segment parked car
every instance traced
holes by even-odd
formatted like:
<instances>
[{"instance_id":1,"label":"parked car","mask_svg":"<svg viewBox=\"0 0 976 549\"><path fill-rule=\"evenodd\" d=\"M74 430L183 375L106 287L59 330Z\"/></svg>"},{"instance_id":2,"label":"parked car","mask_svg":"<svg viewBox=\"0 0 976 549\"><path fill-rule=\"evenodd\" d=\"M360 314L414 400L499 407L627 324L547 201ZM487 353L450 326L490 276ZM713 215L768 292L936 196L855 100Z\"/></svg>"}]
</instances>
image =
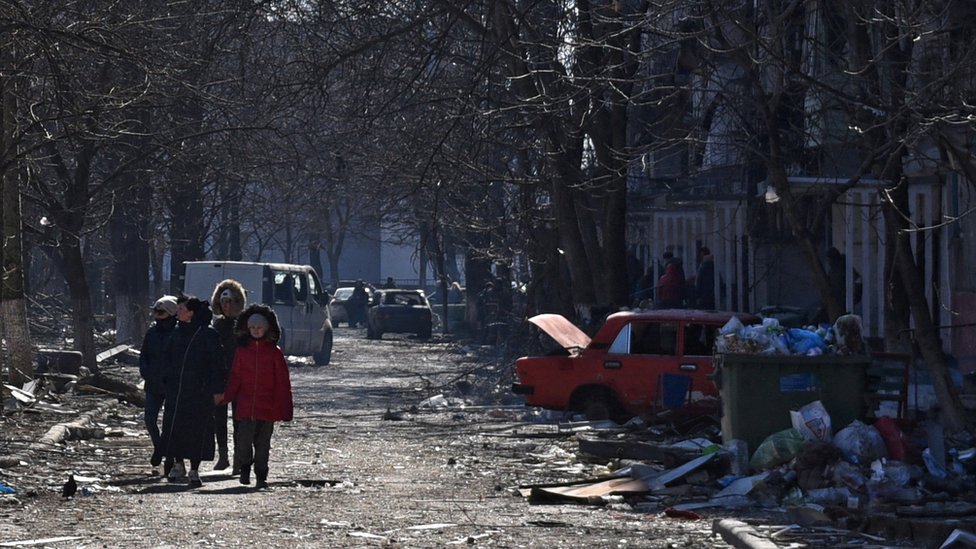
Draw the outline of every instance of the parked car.
<instances>
[{"instance_id":1,"label":"parked car","mask_svg":"<svg viewBox=\"0 0 976 549\"><path fill-rule=\"evenodd\" d=\"M433 314L425 294L422 290L391 289L374 291L373 303L367 311L367 339L380 339L384 333L413 333L424 340L431 337L433 329Z\"/></svg>"},{"instance_id":2,"label":"parked car","mask_svg":"<svg viewBox=\"0 0 976 549\"><path fill-rule=\"evenodd\" d=\"M225 261L185 261L185 271L183 279L184 293L205 299L209 297L218 283L227 278L235 279L245 287L247 303L264 303L273 307L279 320L282 333L279 344L286 355L312 356L317 365L330 364L333 343L333 328L330 313L330 297L312 267L307 265Z\"/></svg>"},{"instance_id":3,"label":"parked car","mask_svg":"<svg viewBox=\"0 0 976 549\"><path fill-rule=\"evenodd\" d=\"M623 420L637 414L662 410L669 398L683 404L688 401L697 402L701 407L717 409L718 387L712 378L714 371L713 356L715 339L720 328L734 316L746 323L756 322L757 318L749 314L681 309L622 312L610 315L592 339L563 316L543 313L528 320L540 328L562 347L555 355L524 357L517 359L515 370L517 381L512 388L513 392L524 396L528 405L582 413L590 420L609 419Z\"/></svg>"},{"instance_id":4,"label":"parked car","mask_svg":"<svg viewBox=\"0 0 976 549\"><path fill-rule=\"evenodd\" d=\"M353 293L354 287L340 287L335 291L331 305L332 321L334 326L338 327L342 323L349 323L348 311L346 310L345 303ZM373 296L373 290L371 286L365 286L368 297L371 304Z\"/></svg>"}]
</instances>

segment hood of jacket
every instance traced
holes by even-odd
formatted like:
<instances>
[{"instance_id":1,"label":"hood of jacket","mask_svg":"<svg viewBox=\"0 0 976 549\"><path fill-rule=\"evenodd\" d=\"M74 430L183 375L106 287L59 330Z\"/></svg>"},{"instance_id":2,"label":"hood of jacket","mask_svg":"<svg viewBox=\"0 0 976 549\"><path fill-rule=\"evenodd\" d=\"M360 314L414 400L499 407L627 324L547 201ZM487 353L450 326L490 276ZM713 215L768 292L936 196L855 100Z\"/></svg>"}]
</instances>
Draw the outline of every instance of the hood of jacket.
<instances>
[{"instance_id":1,"label":"hood of jacket","mask_svg":"<svg viewBox=\"0 0 976 549\"><path fill-rule=\"evenodd\" d=\"M271 343L277 344L281 336L281 329L276 315L272 308L263 304L252 304L245 309L238 317L235 327L235 333L237 336L239 345L245 345L252 340L247 327L250 316L257 313L261 313L268 319L269 323L267 338Z\"/></svg>"},{"instance_id":2,"label":"hood of jacket","mask_svg":"<svg viewBox=\"0 0 976 549\"><path fill-rule=\"evenodd\" d=\"M216 286L211 299L211 308L214 315L232 317L236 316L234 311L224 311L221 303L220 296L225 290L229 290L231 294L233 302L236 308L236 312L239 313L245 309L246 303L246 293L244 288L241 283L233 279L225 279Z\"/></svg>"}]
</instances>

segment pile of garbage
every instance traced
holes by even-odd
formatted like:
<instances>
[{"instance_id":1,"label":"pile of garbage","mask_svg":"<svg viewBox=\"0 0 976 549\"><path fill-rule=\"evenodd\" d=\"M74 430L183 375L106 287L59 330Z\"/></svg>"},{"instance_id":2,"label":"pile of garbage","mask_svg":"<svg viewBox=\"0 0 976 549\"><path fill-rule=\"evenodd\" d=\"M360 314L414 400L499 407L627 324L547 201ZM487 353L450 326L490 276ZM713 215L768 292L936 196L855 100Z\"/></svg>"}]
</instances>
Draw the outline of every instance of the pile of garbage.
<instances>
[{"instance_id":1,"label":"pile of garbage","mask_svg":"<svg viewBox=\"0 0 976 549\"><path fill-rule=\"evenodd\" d=\"M820 400L787 411L790 427L762 438L753 451L745 440L735 438L717 443L717 433L687 439L657 438L664 433L647 428L639 417L622 426L611 422L585 422L564 425L576 438L581 459L594 465L588 479L519 486L519 494L537 503L566 502L607 506L615 510L658 513L671 518L704 519L703 511L712 510L722 515L732 509L739 517L755 513L771 516L780 514L801 528L823 528L837 534L840 530L901 539L911 538L921 546L940 546L936 541L963 535L976 543L976 478L976 441L970 433L946 434L938 421L883 416L854 420L835 431L833 421ZM563 461L552 459L554 470L571 471ZM571 472L587 473L581 464ZM627 434L631 432L643 434L631 439ZM641 438L649 432L654 435L650 440Z\"/></svg>"},{"instance_id":2,"label":"pile of garbage","mask_svg":"<svg viewBox=\"0 0 976 549\"><path fill-rule=\"evenodd\" d=\"M793 427L768 436L756 449L746 465L741 454L733 459L733 470L756 473L752 475L732 475L728 482L748 479L747 484L754 486L761 483L778 486L777 498L780 504L790 505L839 506L854 510L876 509L886 504L905 505L917 504L927 499L943 501L947 498L970 493L975 489L976 452L970 439L955 441L964 445L962 450L948 443L940 429L933 425L906 433L901 430L899 422L889 417L879 417L870 425L856 420L834 434L829 416L819 400L790 413ZM734 454L735 444L728 444Z\"/></svg>"},{"instance_id":3,"label":"pile of garbage","mask_svg":"<svg viewBox=\"0 0 976 549\"><path fill-rule=\"evenodd\" d=\"M838 318L834 325L824 324L802 328L788 328L781 326L777 318L764 318L761 324L744 325L738 317L731 318L721 329L716 342L717 351L722 353L764 354L817 356L826 354L841 355L859 355L867 353L868 349L863 337L861 319L856 315L845 315Z\"/></svg>"}]
</instances>

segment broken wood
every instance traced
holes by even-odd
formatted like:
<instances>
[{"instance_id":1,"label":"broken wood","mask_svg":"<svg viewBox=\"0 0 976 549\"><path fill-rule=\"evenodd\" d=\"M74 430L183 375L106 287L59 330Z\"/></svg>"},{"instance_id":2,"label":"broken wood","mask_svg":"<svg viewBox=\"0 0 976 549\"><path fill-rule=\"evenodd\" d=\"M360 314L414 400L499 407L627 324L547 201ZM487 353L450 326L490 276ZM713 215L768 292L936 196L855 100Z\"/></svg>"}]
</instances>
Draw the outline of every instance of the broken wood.
<instances>
[{"instance_id":1,"label":"broken wood","mask_svg":"<svg viewBox=\"0 0 976 549\"><path fill-rule=\"evenodd\" d=\"M124 354L127 355L120 358L122 362L131 362L131 358L128 356L131 346L123 344L121 345L117 345L96 355L96 362L100 364L108 360ZM139 353L135 353L136 358Z\"/></svg>"},{"instance_id":2,"label":"broken wood","mask_svg":"<svg viewBox=\"0 0 976 549\"><path fill-rule=\"evenodd\" d=\"M82 393L111 394L124 401L141 408L145 407L145 393L136 386L121 379L112 377L105 374L97 374L80 379L76 387L76 392Z\"/></svg>"},{"instance_id":3,"label":"broken wood","mask_svg":"<svg viewBox=\"0 0 976 549\"><path fill-rule=\"evenodd\" d=\"M684 463L700 455L701 451L690 451L686 449L670 448L650 443L619 440L588 439L580 437L578 442L580 452L586 456L601 459L632 459L636 460L675 463Z\"/></svg>"}]
</instances>

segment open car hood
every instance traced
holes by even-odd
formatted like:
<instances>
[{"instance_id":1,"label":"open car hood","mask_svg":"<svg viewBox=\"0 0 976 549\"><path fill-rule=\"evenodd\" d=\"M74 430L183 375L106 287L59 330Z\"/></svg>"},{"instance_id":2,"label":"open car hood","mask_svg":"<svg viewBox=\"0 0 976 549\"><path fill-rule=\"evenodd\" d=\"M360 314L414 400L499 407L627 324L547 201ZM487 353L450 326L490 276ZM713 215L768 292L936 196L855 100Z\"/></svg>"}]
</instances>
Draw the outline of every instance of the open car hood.
<instances>
[{"instance_id":1,"label":"open car hood","mask_svg":"<svg viewBox=\"0 0 976 549\"><path fill-rule=\"evenodd\" d=\"M586 348L592 339L563 316L558 314L541 314L527 319L533 324L539 327L563 347L572 351L577 351Z\"/></svg>"}]
</instances>

